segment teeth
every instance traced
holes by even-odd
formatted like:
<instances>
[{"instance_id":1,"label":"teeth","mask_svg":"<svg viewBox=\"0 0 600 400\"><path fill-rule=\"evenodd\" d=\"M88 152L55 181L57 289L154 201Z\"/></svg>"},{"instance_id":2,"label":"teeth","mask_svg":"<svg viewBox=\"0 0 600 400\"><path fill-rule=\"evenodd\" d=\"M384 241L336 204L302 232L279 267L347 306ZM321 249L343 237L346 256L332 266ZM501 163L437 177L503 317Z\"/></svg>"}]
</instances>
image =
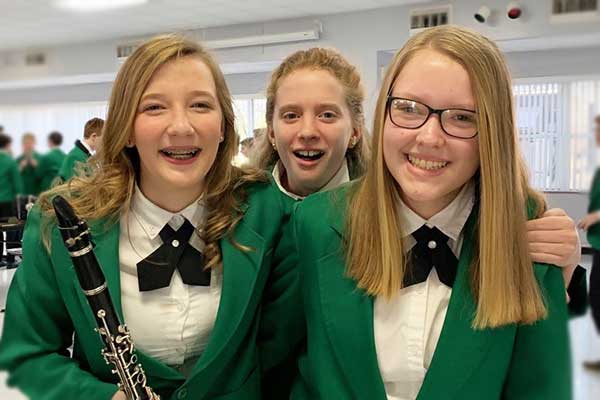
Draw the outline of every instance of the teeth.
<instances>
[{"instance_id":1,"label":"teeth","mask_svg":"<svg viewBox=\"0 0 600 400\"><path fill-rule=\"evenodd\" d=\"M297 151L298 154L304 157L312 157L320 155L323 152L319 151Z\"/></svg>"},{"instance_id":2,"label":"teeth","mask_svg":"<svg viewBox=\"0 0 600 400\"><path fill-rule=\"evenodd\" d=\"M169 157L176 159L186 159L190 158L194 156L198 153L199 150L162 150L163 153Z\"/></svg>"},{"instance_id":3,"label":"teeth","mask_svg":"<svg viewBox=\"0 0 600 400\"><path fill-rule=\"evenodd\" d=\"M194 154L198 151L196 150L164 150L165 153L172 155L181 155Z\"/></svg>"},{"instance_id":4,"label":"teeth","mask_svg":"<svg viewBox=\"0 0 600 400\"><path fill-rule=\"evenodd\" d=\"M410 163L420 168L428 170L435 170L440 169L444 167L449 163L447 162L428 161L419 159L411 155L408 155L408 160L409 158Z\"/></svg>"}]
</instances>

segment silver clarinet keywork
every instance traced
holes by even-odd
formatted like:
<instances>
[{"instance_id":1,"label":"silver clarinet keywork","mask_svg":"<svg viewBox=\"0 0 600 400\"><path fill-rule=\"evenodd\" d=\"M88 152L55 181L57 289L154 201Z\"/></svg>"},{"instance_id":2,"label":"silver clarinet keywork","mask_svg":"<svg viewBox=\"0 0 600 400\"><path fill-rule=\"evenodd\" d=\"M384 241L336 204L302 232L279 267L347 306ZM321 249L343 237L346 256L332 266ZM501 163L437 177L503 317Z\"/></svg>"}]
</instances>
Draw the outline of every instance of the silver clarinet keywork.
<instances>
[{"instance_id":1,"label":"silver clarinet keywork","mask_svg":"<svg viewBox=\"0 0 600 400\"><path fill-rule=\"evenodd\" d=\"M85 221L78 218L69 203L62 196L56 196L53 200L53 206L57 217L59 229L66 247L71 257L80 284L95 317L98 332L105 346L102 351L102 355L107 363L115 368L111 371L119 377L119 389L123 391L129 400L159 400L159 396L155 394L147 384L146 375L134 351L134 345L126 325L122 323L116 311L108 290L105 278L93 250L93 244L89 230Z\"/></svg>"}]
</instances>

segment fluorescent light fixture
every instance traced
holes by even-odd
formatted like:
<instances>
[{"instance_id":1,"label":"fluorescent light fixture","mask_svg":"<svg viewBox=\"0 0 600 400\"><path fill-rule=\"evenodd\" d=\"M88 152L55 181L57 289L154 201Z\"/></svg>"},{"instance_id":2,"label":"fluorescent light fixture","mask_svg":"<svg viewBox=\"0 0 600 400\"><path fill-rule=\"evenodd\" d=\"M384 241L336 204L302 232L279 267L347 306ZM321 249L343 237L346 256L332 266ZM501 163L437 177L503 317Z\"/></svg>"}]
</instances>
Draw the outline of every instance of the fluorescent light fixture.
<instances>
[{"instance_id":1,"label":"fluorescent light fixture","mask_svg":"<svg viewBox=\"0 0 600 400\"><path fill-rule=\"evenodd\" d=\"M146 3L149 0L56 0L55 5L60 8L70 11L81 12L92 12L105 11L136 6Z\"/></svg>"},{"instance_id":2,"label":"fluorescent light fixture","mask_svg":"<svg viewBox=\"0 0 600 400\"><path fill-rule=\"evenodd\" d=\"M320 38L320 27L316 27L315 29L304 31L262 35L250 36L218 40L211 40L203 41L202 43L209 48L216 49L222 49L240 47L244 47L265 45L283 43L287 43L303 41L316 40Z\"/></svg>"}]
</instances>

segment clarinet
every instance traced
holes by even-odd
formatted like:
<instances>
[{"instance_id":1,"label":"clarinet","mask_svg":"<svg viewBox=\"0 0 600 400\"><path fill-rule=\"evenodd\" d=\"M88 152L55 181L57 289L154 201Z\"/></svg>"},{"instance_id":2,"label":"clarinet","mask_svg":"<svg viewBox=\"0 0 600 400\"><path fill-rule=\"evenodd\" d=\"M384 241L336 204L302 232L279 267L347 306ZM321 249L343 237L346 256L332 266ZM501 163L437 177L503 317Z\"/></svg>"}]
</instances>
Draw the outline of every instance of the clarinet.
<instances>
[{"instance_id":1,"label":"clarinet","mask_svg":"<svg viewBox=\"0 0 600 400\"><path fill-rule=\"evenodd\" d=\"M146 375L134 352L134 346L128 328L120 320L116 312L108 290L105 278L93 250L93 243L86 221L78 218L70 204L62 196L56 196L52 201L61 234L65 245L71 257L80 284L95 317L98 332L105 346L101 353L107 364L112 364L114 368L111 373L119 375L119 389L123 391L129 400L154 400L159 398L147 384Z\"/></svg>"}]
</instances>

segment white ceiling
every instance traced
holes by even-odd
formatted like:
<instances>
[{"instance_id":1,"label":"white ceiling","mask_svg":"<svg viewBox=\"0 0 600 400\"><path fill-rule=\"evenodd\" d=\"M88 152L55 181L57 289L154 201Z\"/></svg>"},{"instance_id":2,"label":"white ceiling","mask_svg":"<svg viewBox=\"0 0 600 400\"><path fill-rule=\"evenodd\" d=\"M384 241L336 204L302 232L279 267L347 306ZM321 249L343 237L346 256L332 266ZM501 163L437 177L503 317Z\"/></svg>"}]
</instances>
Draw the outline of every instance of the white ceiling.
<instances>
[{"instance_id":1,"label":"white ceiling","mask_svg":"<svg viewBox=\"0 0 600 400\"><path fill-rule=\"evenodd\" d=\"M89 14L68 12L57 8L53 5L54 0L0 0L0 50L40 47L61 44L102 40L122 37L143 35L174 30L194 29L280 19L330 14L428 2L427 0L231 0L150 0L145 5L124 9L93 13Z\"/></svg>"}]
</instances>

